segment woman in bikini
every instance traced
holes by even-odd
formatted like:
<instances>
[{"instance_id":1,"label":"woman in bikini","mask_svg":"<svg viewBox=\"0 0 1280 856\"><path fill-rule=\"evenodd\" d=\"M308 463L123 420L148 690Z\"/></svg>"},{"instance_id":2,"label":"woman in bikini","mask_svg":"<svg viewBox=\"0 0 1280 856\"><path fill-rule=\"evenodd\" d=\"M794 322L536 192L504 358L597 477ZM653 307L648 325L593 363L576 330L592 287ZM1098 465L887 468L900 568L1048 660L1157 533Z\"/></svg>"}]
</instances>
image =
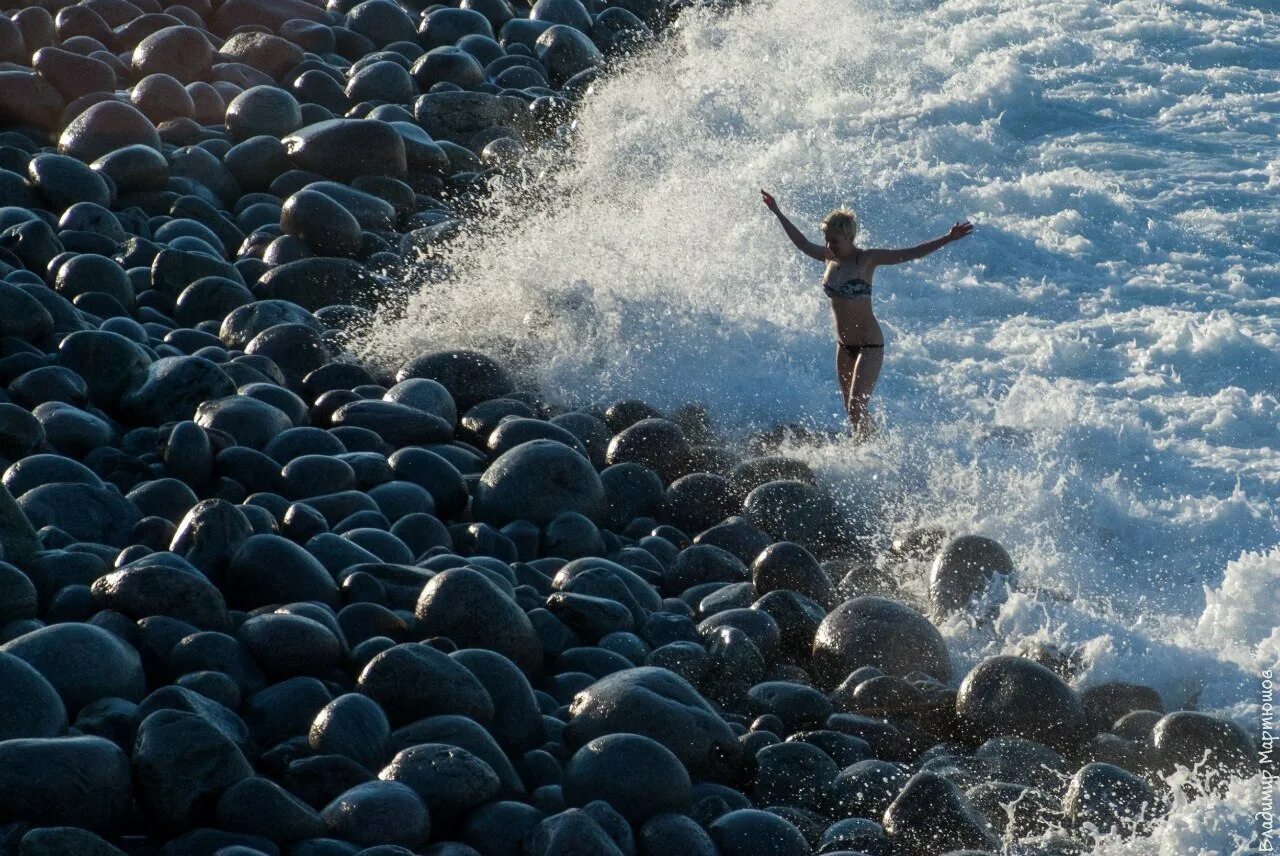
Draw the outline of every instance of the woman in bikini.
<instances>
[{"instance_id":1,"label":"woman in bikini","mask_svg":"<svg viewBox=\"0 0 1280 856\"><path fill-rule=\"evenodd\" d=\"M867 414L867 404L878 378L883 360L884 337L871 308L872 278L877 267L916 260L972 233L974 226L967 222L956 223L947 235L912 247L897 249L866 249L855 246L857 222L853 211L841 207L828 214L821 223L826 246L811 242L781 211L771 195L761 189L764 204L777 217L789 238L804 253L827 264L822 284L825 294L831 299L837 342L836 364L841 392L854 436L864 440L871 432L871 422Z\"/></svg>"}]
</instances>

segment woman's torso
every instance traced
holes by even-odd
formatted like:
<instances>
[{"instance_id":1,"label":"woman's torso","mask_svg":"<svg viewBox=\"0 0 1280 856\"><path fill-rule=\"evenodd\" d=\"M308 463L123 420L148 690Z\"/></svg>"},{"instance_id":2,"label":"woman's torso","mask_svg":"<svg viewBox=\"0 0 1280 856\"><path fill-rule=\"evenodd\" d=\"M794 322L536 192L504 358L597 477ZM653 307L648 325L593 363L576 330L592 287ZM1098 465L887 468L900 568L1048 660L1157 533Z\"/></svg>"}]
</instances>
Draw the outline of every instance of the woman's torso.
<instances>
[{"instance_id":1,"label":"woman's torso","mask_svg":"<svg viewBox=\"0 0 1280 856\"><path fill-rule=\"evenodd\" d=\"M870 291L874 267L865 263L865 252L857 251L852 259L847 261L832 260L827 262L827 268L822 283L830 299L838 342L848 345L882 345L884 341L881 329L872 311ZM846 297L839 294L851 294L865 292L865 296Z\"/></svg>"}]
</instances>

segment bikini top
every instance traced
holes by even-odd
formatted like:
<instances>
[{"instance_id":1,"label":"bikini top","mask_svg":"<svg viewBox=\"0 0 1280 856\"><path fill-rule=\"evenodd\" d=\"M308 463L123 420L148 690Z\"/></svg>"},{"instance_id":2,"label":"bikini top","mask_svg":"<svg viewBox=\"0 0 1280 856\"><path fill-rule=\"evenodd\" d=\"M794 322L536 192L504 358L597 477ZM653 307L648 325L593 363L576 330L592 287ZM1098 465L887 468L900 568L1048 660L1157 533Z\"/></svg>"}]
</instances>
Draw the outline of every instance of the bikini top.
<instances>
[{"instance_id":1,"label":"bikini top","mask_svg":"<svg viewBox=\"0 0 1280 856\"><path fill-rule=\"evenodd\" d=\"M870 283L857 276L842 283L835 284L827 283L823 284L824 293L830 298L852 298L871 297L872 287Z\"/></svg>"},{"instance_id":2,"label":"bikini top","mask_svg":"<svg viewBox=\"0 0 1280 856\"><path fill-rule=\"evenodd\" d=\"M856 276L844 282L836 284L824 283L823 288L825 294L832 298L870 298L872 291L872 284L861 278ZM861 251L856 258L860 261Z\"/></svg>"}]
</instances>

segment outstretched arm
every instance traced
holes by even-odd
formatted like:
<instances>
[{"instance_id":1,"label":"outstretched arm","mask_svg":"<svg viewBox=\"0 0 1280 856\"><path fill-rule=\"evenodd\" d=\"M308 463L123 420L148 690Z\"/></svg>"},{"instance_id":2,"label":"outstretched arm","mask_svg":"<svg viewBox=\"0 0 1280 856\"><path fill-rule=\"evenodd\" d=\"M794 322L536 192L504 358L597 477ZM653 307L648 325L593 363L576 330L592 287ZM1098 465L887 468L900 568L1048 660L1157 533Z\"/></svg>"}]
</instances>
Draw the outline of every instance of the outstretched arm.
<instances>
[{"instance_id":1,"label":"outstretched arm","mask_svg":"<svg viewBox=\"0 0 1280 856\"><path fill-rule=\"evenodd\" d=\"M920 259L940 249L946 245L970 235L974 228L972 224L966 221L956 223L947 235L911 247L896 249L873 249L867 251L872 265L893 265Z\"/></svg>"},{"instance_id":2,"label":"outstretched arm","mask_svg":"<svg viewBox=\"0 0 1280 856\"><path fill-rule=\"evenodd\" d=\"M827 259L825 247L810 241L780 210L774 198L762 189L762 199L767 208L777 217L787 235L799 250L813 258L821 261Z\"/></svg>"}]
</instances>

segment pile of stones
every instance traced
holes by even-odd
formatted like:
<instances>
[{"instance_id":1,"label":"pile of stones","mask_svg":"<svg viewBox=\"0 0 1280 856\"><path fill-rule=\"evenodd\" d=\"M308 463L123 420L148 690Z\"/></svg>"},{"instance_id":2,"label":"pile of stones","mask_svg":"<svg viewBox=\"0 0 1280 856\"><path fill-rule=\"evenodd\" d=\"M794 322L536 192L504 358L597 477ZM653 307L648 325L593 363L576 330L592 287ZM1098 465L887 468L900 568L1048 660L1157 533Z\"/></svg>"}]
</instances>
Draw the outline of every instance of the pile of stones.
<instances>
[{"instance_id":1,"label":"pile of stones","mask_svg":"<svg viewBox=\"0 0 1280 856\"><path fill-rule=\"evenodd\" d=\"M1163 773L1192 766L1209 790L1255 769L1255 746L1237 725L1196 711L1166 711L1153 689L1120 682L1076 690L1069 657L991 657L961 676L934 623L1015 579L1009 555L989 538L914 530L876 556L869 521L850 519L806 465L767 443L729 444L697 405L665 413L634 399L579 408L551 402L489 355L429 350L387 373L344 352L344 333L367 320L389 283L380 273L451 236L488 179L555 134L607 62L654 40L677 9L663 0L420 3L271 0L87 0L28 4L0 15L0 853L22 854L569 856L1082 853L1099 834L1141 835L1169 802ZM930 601L909 604L890 582L908 573L930 573Z\"/></svg>"}]
</instances>

